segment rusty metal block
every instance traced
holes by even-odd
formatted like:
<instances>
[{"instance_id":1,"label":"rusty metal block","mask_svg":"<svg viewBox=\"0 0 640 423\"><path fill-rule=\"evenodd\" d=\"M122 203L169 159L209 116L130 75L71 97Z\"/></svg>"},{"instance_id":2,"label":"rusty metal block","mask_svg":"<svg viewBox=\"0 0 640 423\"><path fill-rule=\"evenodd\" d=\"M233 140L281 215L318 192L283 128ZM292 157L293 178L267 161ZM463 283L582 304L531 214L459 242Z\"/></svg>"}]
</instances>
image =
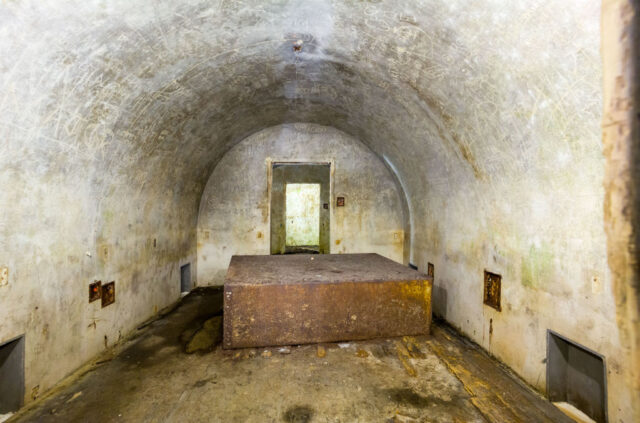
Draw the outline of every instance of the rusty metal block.
<instances>
[{"instance_id":1,"label":"rusty metal block","mask_svg":"<svg viewBox=\"0 0 640 423\"><path fill-rule=\"evenodd\" d=\"M229 267L224 288L224 348L239 348L369 339L379 337L429 334L431 319L431 298L432 278L375 254L317 255L254 256L233 256Z\"/></svg>"}]
</instances>

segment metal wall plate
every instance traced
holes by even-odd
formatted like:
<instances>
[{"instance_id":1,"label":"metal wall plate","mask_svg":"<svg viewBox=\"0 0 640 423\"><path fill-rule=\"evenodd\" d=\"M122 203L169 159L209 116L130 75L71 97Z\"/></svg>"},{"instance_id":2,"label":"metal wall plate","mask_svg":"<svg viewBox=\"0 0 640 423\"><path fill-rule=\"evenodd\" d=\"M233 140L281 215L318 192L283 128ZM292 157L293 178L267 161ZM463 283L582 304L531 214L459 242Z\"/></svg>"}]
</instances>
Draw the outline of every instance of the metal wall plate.
<instances>
[{"instance_id":1,"label":"metal wall plate","mask_svg":"<svg viewBox=\"0 0 640 423\"><path fill-rule=\"evenodd\" d=\"M102 290L101 281L95 281L89 285L89 301L90 303L99 299L101 299L102 295Z\"/></svg>"},{"instance_id":2,"label":"metal wall plate","mask_svg":"<svg viewBox=\"0 0 640 423\"><path fill-rule=\"evenodd\" d=\"M115 283L113 280L112 282L102 285L102 307L105 307L115 302Z\"/></svg>"},{"instance_id":3,"label":"metal wall plate","mask_svg":"<svg viewBox=\"0 0 640 423\"><path fill-rule=\"evenodd\" d=\"M489 306L501 312L501 275L489 272L485 270L484 275L484 304Z\"/></svg>"}]
</instances>

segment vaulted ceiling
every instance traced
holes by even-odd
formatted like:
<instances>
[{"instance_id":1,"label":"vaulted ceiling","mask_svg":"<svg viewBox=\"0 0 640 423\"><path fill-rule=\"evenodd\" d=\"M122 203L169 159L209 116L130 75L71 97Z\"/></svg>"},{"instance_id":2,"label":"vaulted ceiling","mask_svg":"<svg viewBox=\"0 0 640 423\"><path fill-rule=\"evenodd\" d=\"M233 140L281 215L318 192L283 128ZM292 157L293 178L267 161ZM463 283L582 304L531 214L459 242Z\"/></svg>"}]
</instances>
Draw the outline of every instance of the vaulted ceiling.
<instances>
[{"instance_id":1,"label":"vaulted ceiling","mask_svg":"<svg viewBox=\"0 0 640 423\"><path fill-rule=\"evenodd\" d=\"M597 2L582 1L579 9L568 11L564 1L338 1L321 0L256 2L222 1L98 1L76 2L39 1L7 3L0 16L0 82L7 94L0 103L0 124L15 162L33 158L33 172L74 173L102 184L123 183L154 184L200 192L214 165L234 143L263 128L285 122L313 122L334 126L359 138L393 166L415 194L426 188L444 193L473 182L519 177L527 173L545 174L589 150L599 153L597 131L600 109L597 13ZM566 94L575 85L587 89Z\"/></svg>"}]
</instances>

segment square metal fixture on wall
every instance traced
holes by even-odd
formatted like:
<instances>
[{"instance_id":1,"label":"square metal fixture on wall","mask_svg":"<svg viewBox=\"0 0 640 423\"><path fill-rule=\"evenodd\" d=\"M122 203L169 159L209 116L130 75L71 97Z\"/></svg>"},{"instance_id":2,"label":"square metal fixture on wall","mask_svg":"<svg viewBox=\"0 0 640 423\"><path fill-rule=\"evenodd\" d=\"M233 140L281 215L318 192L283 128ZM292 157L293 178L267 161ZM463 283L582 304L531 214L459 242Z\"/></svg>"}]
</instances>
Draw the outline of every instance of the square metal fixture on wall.
<instances>
[{"instance_id":1,"label":"square metal fixture on wall","mask_svg":"<svg viewBox=\"0 0 640 423\"><path fill-rule=\"evenodd\" d=\"M484 270L484 304L489 306L497 310L497 311L501 311L501 275L490 272Z\"/></svg>"},{"instance_id":2,"label":"square metal fixture on wall","mask_svg":"<svg viewBox=\"0 0 640 423\"><path fill-rule=\"evenodd\" d=\"M101 302L102 307L105 307L114 303L115 301L115 280L106 284L102 285Z\"/></svg>"}]
</instances>

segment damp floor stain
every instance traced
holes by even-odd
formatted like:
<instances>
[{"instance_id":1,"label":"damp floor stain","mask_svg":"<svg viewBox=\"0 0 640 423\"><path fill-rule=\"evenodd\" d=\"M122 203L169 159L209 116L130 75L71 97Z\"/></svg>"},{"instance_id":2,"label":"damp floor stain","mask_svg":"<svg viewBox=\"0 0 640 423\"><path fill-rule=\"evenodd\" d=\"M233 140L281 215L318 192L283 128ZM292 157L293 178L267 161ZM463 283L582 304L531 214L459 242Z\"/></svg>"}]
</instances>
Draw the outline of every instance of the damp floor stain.
<instances>
[{"instance_id":1,"label":"damp floor stain","mask_svg":"<svg viewBox=\"0 0 640 423\"><path fill-rule=\"evenodd\" d=\"M314 410L309 406L294 406L288 409L287 409L283 416L283 420L287 423L306 423L311 422L314 414Z\"/></svg>"},{"instance_id":2,"label":"damp floor stain","mask_svg":"<svg viewBox=\"0 0 640 423\"><path fill-rule=\"evenodd\" d=\"M564 415L541 397L513 377L488 356L441 324L435 322L431 337L408 337L349 343L295 346L288 347L284 355L281 347L224 351L220 344L222 313L222 292L220 288L196 289L170 313L144 326L125 342L98 359L89 368L15 416L10 422L281 422L289 423L328 422L462 422L520 421L535 422L567 421ZM465 368L477 376L465 373Z\"/></svg>"}]
</instances>

